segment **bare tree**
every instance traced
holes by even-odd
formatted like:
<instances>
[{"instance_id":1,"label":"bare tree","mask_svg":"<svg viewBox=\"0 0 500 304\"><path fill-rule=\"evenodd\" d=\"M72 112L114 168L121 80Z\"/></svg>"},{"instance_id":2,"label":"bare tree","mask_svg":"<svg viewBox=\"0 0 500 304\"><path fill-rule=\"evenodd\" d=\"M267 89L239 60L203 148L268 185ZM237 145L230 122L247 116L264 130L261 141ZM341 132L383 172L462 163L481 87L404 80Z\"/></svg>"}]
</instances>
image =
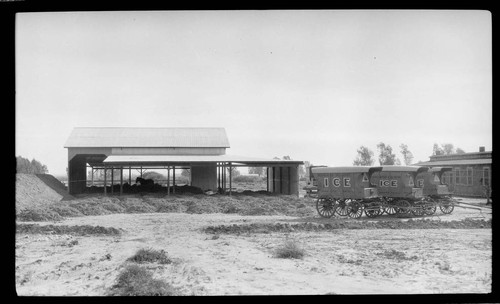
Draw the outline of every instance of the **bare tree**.
<instances>
[{"instance_id":1,"label":"bare tree","mask_svg":"<svg viewBox=\"0 0 500 304\"><path fill-rule=\"evenodd\" d=\"M357 151L358 155L354 161L353 160L353 165L358 166L369 166L373 165L374 161L372 158L374 154L371 150L364 146L361 146Z\"/></svg>"},{"instance_id":2,"label":"bare tree","mask_svg":"<svg viewBox=\"0 0 500 304\"><path fill-rule=\"evenodd\" d=\"M394 165L401 162L396 158L396 155L392 153L392 147L389 145L386 146L384 143L380 142L377 146L379 150L379 161L380 165Z\"/></svg>"},{"instance_id":3,"label":"bare tree","mask_svg":"<svg viewBox=\"0 0 500 304\"><path fill-rule=\"evenodd\" d=\"M414 157L411 151L409 151L408 146L405 144L401 144L400 147L401 151L400 151L403 156L403 158L405 165L411 165Z\"/></svg>"}]
</instances>

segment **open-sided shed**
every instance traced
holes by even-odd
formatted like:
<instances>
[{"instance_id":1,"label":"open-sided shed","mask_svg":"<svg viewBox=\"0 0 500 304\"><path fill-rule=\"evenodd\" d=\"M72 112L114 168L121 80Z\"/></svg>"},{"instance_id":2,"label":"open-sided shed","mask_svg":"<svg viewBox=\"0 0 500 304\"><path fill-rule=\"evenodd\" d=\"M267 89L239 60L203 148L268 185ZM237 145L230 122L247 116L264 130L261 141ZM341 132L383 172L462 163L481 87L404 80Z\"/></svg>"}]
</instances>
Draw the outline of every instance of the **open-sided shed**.
<instances>
[{"instance_id":1,"label":"open-sided shed","mask_svg":"<svg viewBox=\"0 0 500 304\"><path fill-rule=\"evenodd\" d=\"M120 170L120 177L116 179L123 185L123 170L160 168L168 170L168 188L170 184L170 172L173 172L172 180L175 185L175 169L187 168L191 169L191 185L202 189L215 191L219 188L226 190L231 193L232 173L226 174L226 168L239 167L267 167L267 190L274 193L291 194L298 194L298 166L304 162L295 160L280 160L227 155L225 149L230 147L228 139L224 128L107 128L75 128L68 139L64 147L68 149L68 185L70 195L84 192L87 182L87 168L109 170Z\"/></svg>"}]
</instances>

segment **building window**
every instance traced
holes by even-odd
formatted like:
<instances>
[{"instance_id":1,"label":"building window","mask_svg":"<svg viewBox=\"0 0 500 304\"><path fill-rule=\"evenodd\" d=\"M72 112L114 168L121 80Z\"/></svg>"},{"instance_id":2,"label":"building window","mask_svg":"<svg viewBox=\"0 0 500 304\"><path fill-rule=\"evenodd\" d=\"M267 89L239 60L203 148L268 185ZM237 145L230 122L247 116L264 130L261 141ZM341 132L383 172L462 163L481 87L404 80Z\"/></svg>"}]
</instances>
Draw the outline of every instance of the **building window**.
<instances>
[{"instance_id":1,"label":"building window","mask_svg":"<svg viewBox=\"0 0 500 304\"><path fill-rule=\"evenodd\" d=\"M490 184L490 169L489 167L485 167L483 168L483 172L482 185L485 186L489 186Z\"/></svg>"},{"instance_id":2,"label":"building window","mask_svg":"<svg viewBox=\"0 0 500 304\"><path fill-rule=\"evenodd\" d=\"M455 184L458 184L456 185L460 184L460 170L459 168L455 168Z\"/></svg>"},{"instance_id":3,"label":"building window","mask_svg":"<svg viewBox=\"0 0 500 304\"><path fill-rule=\"evenodd\" d=\"M471 167L467 167L466 176L466 181L467 185L472 185L473 183L473 168Z\"/></svg>"},{"instance_id":4,"label":"building window","mask_svg":"<svg viewBox=\"0 0 500 304\"><path fill-rule=\"evenodd\" d=\"M329 179L328 178L324 178L324 186L325 188L329 186Z\"/></svg>"}]
</instances>

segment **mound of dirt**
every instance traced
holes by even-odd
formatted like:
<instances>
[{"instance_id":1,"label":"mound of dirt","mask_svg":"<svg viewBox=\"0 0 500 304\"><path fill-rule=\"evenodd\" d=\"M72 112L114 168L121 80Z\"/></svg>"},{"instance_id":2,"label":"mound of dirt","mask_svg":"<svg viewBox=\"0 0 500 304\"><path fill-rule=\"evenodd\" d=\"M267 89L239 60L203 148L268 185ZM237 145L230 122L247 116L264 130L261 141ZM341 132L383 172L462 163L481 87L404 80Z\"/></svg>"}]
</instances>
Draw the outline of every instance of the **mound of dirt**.
<instances>
[{"instance_id":1,"label":"mound of dirt","mask_svg":"<svg viewBox=\"0 0 500 304\"><path fill-rule=\"evenodd\" d=\"M36 174L37 177L42 181L49 187L62 196L62 200L67 200L74 199L74 197L69 194L67 189L65 185L59 180L53 176L49 174Z\"/></svg>"},{"instance_id":2,"label":"mound of dirt","mask_svg":"<svg viewBox=\"0 0 500 304\"><path fill-rule=\"evenodd\" d=\"M60 201L64 198L67 199L71 197L68 193L63 193L62 189L66 191L63 185L59 182L52 176L47 174L35 175L32 174L16 173L16 213L18 213L22 210L29 208L46 206ZM55 187L58 191L54 190Z\"/></svg>"}]
</instances>

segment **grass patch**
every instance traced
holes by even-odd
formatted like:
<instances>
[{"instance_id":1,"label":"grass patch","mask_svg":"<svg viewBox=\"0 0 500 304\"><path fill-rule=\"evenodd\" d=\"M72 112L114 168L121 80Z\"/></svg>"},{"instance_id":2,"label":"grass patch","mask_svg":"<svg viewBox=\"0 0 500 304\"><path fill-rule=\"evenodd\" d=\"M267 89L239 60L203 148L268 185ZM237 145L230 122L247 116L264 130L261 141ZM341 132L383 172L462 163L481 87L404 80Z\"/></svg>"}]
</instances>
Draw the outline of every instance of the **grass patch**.
<instances>
[{"instance_id":1,"label":"grass patch","mask_svg":"<svg viewBox=\"0 0 500 304\"><path fill-rule=\"evenodd\" d=\"M305 251L295 240L291 240L287 239L282 245L275 249L275 250L274 254L276 258L297 259L302 259L304 256L306 252Z\"/></svg>"},{"instance_id":2,"label":"grass patch","mask_svg":"<svg viewBox=\"0 0 500 304\"><path fill-rule=\"evenodd\" d=\"M87 235L120 235L121 231L115 228L111 227L94 226L86 225L66 226L68 225L49 225L27 224L16 224L16 233L41 234L68 234L84 236Z\"/></svg>"},{"instance_id":3,"label":"grass patch","mask_svg":"<svg viewBox=\"0 0 500 304\"><path fill-rule=\"evenodd\" d=\"M117 279L117 283L113 285L108 295L113 296L172 296L181 295L177 289L163 281L153 278L153 274L143 267L135 264L127 266L119 275Z\"/></svg>"},{"instance_id":4,"label":"grass patch","mask_svg":"<svg viewBox=\"0 0 500 304\"><path fill-rule=\"evenodd\" d=\"M126 260L138 263L148 263L146 262L152 263L169 264L173 261L169 258L164 250L156 250L149 248L147 249L141 249L136 252L136 254L128 259Z\"/></svg>"},{"instance_id":5,"label":"grass patch","mask_svg":"<svg viewBox=\"0 0 500 304\"><path fill-rule=\"evenodd\" d=\"M402 261L417 260L418 258L416 255L409 257L403 252L396 250L392 249L390 250L385 250L384 252L377 254L389 259L393 259Z\"/></svg>"},{"instance_id":6,"label":"grass patch","mask_svg":"<svg viewBox=\"0 0 500 304\"><path fill-rule=\"evenodd\" d=\"M29 209L25 209L21 210L19 214L16 217L17 220L22 221L59 221L63 219L63 218L60 214L55 211L50 209L51 208L33 208Z\"/></svg>"}]
</instances>

